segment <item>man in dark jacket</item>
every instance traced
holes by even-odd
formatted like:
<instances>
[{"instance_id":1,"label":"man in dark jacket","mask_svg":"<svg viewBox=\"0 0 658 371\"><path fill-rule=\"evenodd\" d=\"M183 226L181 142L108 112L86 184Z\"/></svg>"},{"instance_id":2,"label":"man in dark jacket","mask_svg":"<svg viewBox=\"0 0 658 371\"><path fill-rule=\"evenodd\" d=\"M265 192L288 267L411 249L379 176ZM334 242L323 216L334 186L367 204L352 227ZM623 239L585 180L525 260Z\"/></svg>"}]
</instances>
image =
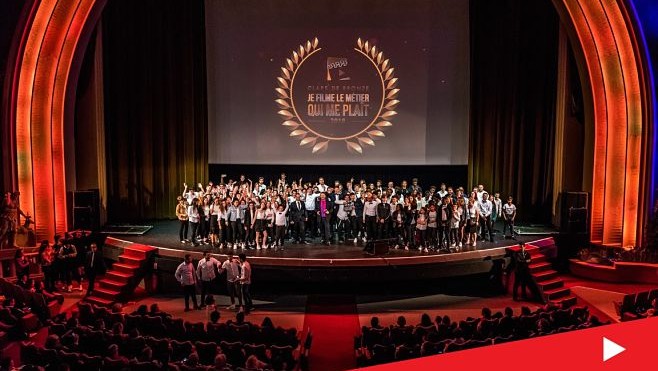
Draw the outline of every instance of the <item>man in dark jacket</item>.
<instances>
[{"instance_id":1,"label":"man in dark jacket","mask_svg":"<svg viewBox=\"0 0 658 371\"><path fill-rule=\"evenodd\" d=\"M291 202L289 209L289 219L291 224L291 228L294 233L293 235L296 243L308 243L305 238L305 224L307 220L306 215L306 210L305 203L301 201L301 197L299 193L295 193L295 201Z\"/></svg>"},{"instance_id":2,"label":"man in dark jacket","mask_svg":"<svg viewBox=\"0 0 658 371\"><path fill-rule=\"evenodd\" d=\"M330 222L331 222L331 217L334 206L334 204L328 197L327 199L327 195L324 191L315 201L315 209L317 216L318 223L323 238L322 242L328 245L330 244L332 238Z\"/></svg>"},{"instance_id":3,"label":"man in dark jacket","mask_svg":"<svg viewBox=\"0 0 658 371\"><path fill-rule=\"evenodd\" d=\"M92 294L94 289L95 281L97 274L104 274L106 270L106 266L101 252L98 249L96 244L92 243L90 246L90 251L86 252L85 263L85 273L88 279L88 288L86 293L86 297Z\"/></svg>"}]
</instances>

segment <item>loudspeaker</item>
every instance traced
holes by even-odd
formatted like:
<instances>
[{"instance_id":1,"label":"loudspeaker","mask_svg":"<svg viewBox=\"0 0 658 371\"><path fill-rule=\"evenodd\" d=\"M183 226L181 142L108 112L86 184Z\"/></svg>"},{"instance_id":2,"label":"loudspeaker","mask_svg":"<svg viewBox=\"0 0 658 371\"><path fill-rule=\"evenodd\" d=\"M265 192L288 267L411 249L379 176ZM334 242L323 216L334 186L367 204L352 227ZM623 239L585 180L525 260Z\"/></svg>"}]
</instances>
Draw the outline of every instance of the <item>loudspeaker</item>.
<instances>
[{"instance_id":1,"label":"loudspeaker","mask_svg":"<svg viewBox=\"0 0 658 371\"><path fill-rule=\"evenodd\" d=\"M587 233L588 215L589 196L587 192L563 192L561 195L561 208L560 229L562 233L577 234Z\"/></svg>"},{"instance_id":2,"label":"loudspeaker","mask_svg":"<svg viewBox=\"0 0 658 371\"><path fill-rule=\"evenodd\" d=\"M100 197L98 189L93 189L89 190L78 190L73 192L73 229L82 229L92 231L97 231L100 227Z\"/></svg>"},{"instance_id":3,"label":"loudspeaker","mask_svg":"<svg viewBox=\"0 0 658 371\"><path fill-rule=\"evenodd\" d=\"M364 251L370 254L375 255L385 255L389 253L389 239L380 239L376 240L367 242Z\"/></svg>"}]
</instances>

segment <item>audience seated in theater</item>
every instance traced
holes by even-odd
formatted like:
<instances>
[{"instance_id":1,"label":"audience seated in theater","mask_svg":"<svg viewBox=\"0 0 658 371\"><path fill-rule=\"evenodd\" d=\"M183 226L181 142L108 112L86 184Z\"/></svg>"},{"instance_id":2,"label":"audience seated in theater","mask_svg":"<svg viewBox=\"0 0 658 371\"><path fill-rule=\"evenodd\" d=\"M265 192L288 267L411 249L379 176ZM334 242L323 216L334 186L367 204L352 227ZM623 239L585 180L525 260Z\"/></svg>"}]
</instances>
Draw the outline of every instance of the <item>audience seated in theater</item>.
<instances>
[{"instance_id":1,"label":"audience seated in theater","mask_svg":"<svg viewBox=\"0 0 658 371\"><path fill-rule=\"evenodd\" d=\"M648 317L658 316L658 299L654 298L651 303L651 308L650 308L645 312L641 316Z\"/></svg>"},{"instance_id":2,"label":"audience seated in theater","mask_svg":"<svg viewBox=\"0 0 658 371\"><path fill-rule=\"evenodd\" d=\"M449 317L436 316L434 323L429 322L429 314L422 314L420 324L414 328L412 337L405 339L403 330L407 320L401 315L395 323L386 328L381 325L376 317L371 318L371 327L363 326L361 338L355 339L356 351L359 366L363 366L465 349L506 342L512 340L545 335L603 325L596 316L591 316L587 307L570 307L565 305L559 306L548 304L532 312L529 307L522 307L518 318L510 307L504 309L504 313L500 312L492 313L490 308L482 308L480 318L468 318L458 321L451 321Z\"/></svg>"},{"instance_id":3,"label":"audience seated in theater","mask_svg":"<svg viewBox=\"0 0 658 371\"><path fill-rule=\"evenodd\" d=\"M144 316L148 314L148 306L146 305L140 305L137 309L130 314L133 315Z\"/></svg>"}]
</instances>

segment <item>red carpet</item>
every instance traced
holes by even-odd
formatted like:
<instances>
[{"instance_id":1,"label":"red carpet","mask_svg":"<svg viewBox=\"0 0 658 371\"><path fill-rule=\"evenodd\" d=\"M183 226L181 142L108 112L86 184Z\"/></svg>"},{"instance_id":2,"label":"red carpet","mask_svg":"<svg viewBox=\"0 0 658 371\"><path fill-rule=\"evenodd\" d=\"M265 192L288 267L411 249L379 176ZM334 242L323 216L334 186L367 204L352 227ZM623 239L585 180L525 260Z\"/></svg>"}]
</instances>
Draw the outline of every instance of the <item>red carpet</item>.
<instances>
[{"instance_id":1,"label":"red carpet","mask_svg":"<svg viewBox=\"0 0 658 371\"><path fill-rule=\"evenodd\" d=\"M304 321L304 330L310 330L313 334L313 341L310 354L310 369L314 371L333 371L351 369L356 366L354 352L354 337L360 333L360 325L354 296L326 295L310 295L307 300L306 313Z\"/></svg>"}]
</instances>

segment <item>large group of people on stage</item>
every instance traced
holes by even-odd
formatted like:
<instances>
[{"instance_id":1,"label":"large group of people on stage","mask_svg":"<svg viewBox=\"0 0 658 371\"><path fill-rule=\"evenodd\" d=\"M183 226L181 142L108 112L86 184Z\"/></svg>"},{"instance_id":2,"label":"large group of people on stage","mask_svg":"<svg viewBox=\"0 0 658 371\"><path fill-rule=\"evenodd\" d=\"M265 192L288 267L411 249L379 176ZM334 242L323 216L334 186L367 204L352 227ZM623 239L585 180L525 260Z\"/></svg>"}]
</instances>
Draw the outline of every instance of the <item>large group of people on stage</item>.
<instances>
[{"instance_id":1,"label":"large group of people on stage","mask_svg":"<svg viewBox=\"0 0 658 371\"><path fill-rule=\"evenodd\" d=\"M357 181L353 178L343 184L340 180L328 185L321 176L316 182L305 182L301 179L290 182L283 173L277 181L266 183L262 177L255 182L241 175L237 181L227 180L224 174L218 184L211 182L204 186L198 182L196 189L185 184L176 208L176 215L180 223L179 239L182 244L210 244L216 248L245 249L281 249L287 237L295 243L306 243L319 237L323 244L355 242L367 242L378 239L389 239L396 248L417 249L424 252L435 251L456 252L467 246L477 247L477 240L494 242L494 231L502 221L502 234L515 237L514 223L516 216L516 208L510 195L504 202L499 194L487 192L482 184L467 192L461 187L455 188L442 185L424 190L414 178L410 183L404 179L400 184L378 182L368 184L363 180Z\"/></svg>"}]
</instances>

